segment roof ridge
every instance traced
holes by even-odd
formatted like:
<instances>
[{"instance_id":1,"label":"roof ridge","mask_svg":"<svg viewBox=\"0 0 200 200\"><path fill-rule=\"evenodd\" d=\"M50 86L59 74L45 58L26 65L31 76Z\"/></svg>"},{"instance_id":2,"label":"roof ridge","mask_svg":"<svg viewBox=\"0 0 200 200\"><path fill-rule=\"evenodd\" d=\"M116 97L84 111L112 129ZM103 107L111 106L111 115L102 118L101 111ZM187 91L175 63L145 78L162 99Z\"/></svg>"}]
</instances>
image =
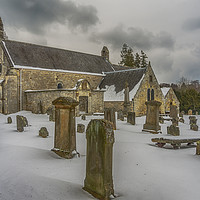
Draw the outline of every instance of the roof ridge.
<instances>
[{"instance_id":1,"label":"roof ridge","mask_svg":"<svg viewBox=\"0 0 200 200\"><path fill-rule=\"evenodd\" d=\"M121 72L133 71L142 70L146 69L146 67L142 67L144 68L140 68L134 69L136 68L132 69L122 70L107 72L103 72L106 74L116 73Z\"/></svg>"}]
</instances>

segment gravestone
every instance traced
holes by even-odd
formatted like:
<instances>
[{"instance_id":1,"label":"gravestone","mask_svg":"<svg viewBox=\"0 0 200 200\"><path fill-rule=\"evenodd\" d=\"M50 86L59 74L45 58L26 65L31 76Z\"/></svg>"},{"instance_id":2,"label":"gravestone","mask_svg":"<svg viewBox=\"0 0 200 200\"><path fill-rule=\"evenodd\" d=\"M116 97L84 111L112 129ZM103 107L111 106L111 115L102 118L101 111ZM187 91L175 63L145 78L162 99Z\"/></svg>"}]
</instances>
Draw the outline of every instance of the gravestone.
<instances>
[{"instance_id":1,"label":"gravestone","mask_svg":"<svg viewBox=\"0 0 200 200\"><path fill-rule=\"evenodd\" d=\"M145 102L146 106L147 106L146 121L144 125L143 126L143 130L141 131L145 131L157 134L157 133L161 133L161 127L159 125L159 107L161 106L161 102L160 102L153 100L151 101L149 101Z\"/></svg>"},{"instance_id":2,"label":"gravestone","mask_svg":"<svg viewBox=\"0 0 200 200\"><path fill-rule=\"evenodd\" d=\"M197 122L196 116L189 116L190 124L191 125L192 124L196 124Z\"/></svg>"},{"instance_id":3,"label":"gravestone","mask_svg":"<svg viewBox=\"0 0 200 200\"><path fill-rule=\"evenodd\" d=\"M114 108L105 108L104 111L104 119L110 121L113 125L113 129L116 130L116 123L115 112Z\"/></svg>"},{"instance_id":4,"label":"gravestone","mask_svg":"<svg viewBox=\"0 0 200 200\"><path fill-rule=\"evenodd\" d=\"M10 124L12 123L12 118L10 117L7 118L7 123Z\"/></svg>"},{"instance_id":5,"label":"gravestone","mask_svg":"<svg viewBox=\"0 0 200 200\"><path fill-rule=\"evenodd\" d=\"M170 117L173 118L177 118L178 117L178 113L177 106L174 105L170 105Z\"/></svg>"},{"instance_id":6,"label":"gravestone","mask_svg":"<svg viewBox=\"0 0 200 200\"><path fill-rule=\"evenodd\" d=\"M83 120L86 120L86 115L81 115L81 119Z\"/></svg>"},{"instance_id":7,"label":"gravestone","mask_svg":"<svg viewBox=\"0 0 200 200\"><path fill-rule=\"evenodd\" d=\"M122 120L120 121L124 121L124 115L122 110L119 110L117 113L117 119Z\"/></svg>"},{"instance_id":8,"label":"gravestone","mask_svg":"<svg viewBox=\"0 0 200 200\"><path fill-rule=\"evenodd\" d=\"M200 141L197 141L196 144L197 144L196 149L196 155L200 155Z\"/></svg>"},{"instance_id":9,"label":"gravestone","mask_svg":"<svg viewBox=\"0 0 200 200\"><path fill-rule=\"evenodd\" d=\"M39 131L39 136L43 137L44 138L48 137L49 135L49 134L46 127L41 127L41 129Z\"/></svg>"},{"instance_id":10,"label":"gravestone","mask_svg":"<svg viewBox=\"0 0 200 200\"><path fill-rule=\"evenodd\" d=\"M180 114L179 112L179 117L183 118L183 116L182 111Z\"/></svg>"},{"instance_id":11,"label":"gravestone","mask_svg":"<svg viewBox=\"0 0 200 200\"><path fill-rule=\"evenodd\" d=\"M55 129L54 148L51 150L53 151L60 156L65 158L70 159L75 155L76 149L76 134L75 125L76 127L75 118L75 107L79 104L77 101L70 97L60 97L55 100L51 103L55 106Z\"/></svg>"},{"instance_id":12,"label":"gravestone","mask_svg":"<svg viewBox=\"0 0 200 200\"><path fill-rule=\"evenodd\" d=\"M85 132L85 125L83 124L77 124L77 131L78 133L82 133Z\"/></svg>"},{"instance_id":13,"label":"gravestone","mask_svg":"<svg viewBox=\"0 0 200 200\"><path fill-rule=\"evenodd\" d=\"M47 115L49 115L49 121L51 121L55 122L55 108L56 107L52 106L48 108L47 111Z\"/></svg>"},{"instance_id":14,"label":"gravestone","mask_svg":"<svg viewBox=\"0 0 200 200\"><path fill-rule=\"evenodd\" d=\"M83 189L90 193L95 197L99 199L106 200L110 200L110 196L112 195L114 196L113 182L112 173L112 159L113 151L114 137L114 133L112 123L106 120L100 119L94 119L90 121L87 127L86 135L87 141L86 167L86 177L84 181L84 185Z\"/></svg>"},{"instance_id":15,"label":"gravestone","mask_svg":"<svg viewBox=\"0 0 200 200\"><path fill-rule=\"evenodd\" d=\"M23 132L24 131L24 127L27 127L28 126L28 122L26 117L19 115L16 116L17 126L17 131L19 132Z\"/></svg>"},{"instance_id":16,"label":"gravestone","mask_svg":"<svg viewBox=\"0 0 200 200\"><path fill-rule=\"evenodd\" d=\"M190 129L194 131L198 131L198 125L194 124L190 124Z\"/></svg>"},{"instance_id":17,"label":"gravestone","mask_svg":"<svg viewBox=\"0 0 200 200\"><path fill-rule=\"evenodd\" d=\"M180 132L179 127L172 124L172 125L167 127L167 134L169 134L175 136L179 136L180 134Z\"/></svg>"},{"instance_id":18,"label":"gravestone","mask_svg":"<svg viewBox=\"0 0 200 200\"><path fill-rule=\"evenodd\" d=\"M172 125L177 126L178 126L178 124L179 118L177 116L176 118L172 118Z\"/></svg>"},{"instance_id":19,"label":"gravestone","mask_svg":"<svg viewBox=\"0 0 200 200\"><path fill-rule=\"evenodd\" d=\"M135 112L128 112L127 121L129 123L133 125L135 125Z\"/></svg>"},{"instance_id":20,"label":"gravestone","mask_svg":"<svg viewBox=\"0 0 200 200\"><path fill-rule=\"evenodd\" d=\"M192 110L190 108L188 111L188 115L192 115Z\"/></svg>"}]
</instances>

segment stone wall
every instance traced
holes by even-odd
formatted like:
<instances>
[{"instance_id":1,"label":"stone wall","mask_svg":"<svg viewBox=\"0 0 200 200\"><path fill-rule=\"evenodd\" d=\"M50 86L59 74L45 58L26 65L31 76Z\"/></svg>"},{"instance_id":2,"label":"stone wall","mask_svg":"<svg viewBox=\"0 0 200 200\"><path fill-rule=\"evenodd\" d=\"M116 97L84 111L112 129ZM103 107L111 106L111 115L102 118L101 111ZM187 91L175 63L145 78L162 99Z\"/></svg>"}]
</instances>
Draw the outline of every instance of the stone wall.
<instances>
[{"instance_id":1,"label":"stone wall","mask_svg":"<svg viewBox=\"0 0 200 200\"><path fill-rule=\"evenodd\" d=\"M153 88L154 92L154 100L161 102L162 104L160 107L160 113L164 114L165 110L164 103L164 97L161 90L155 75L150 65L147 68L145 75L137 92L134 98L134 107L133 105L134 110L133 111L135 112L136 116L141 116L146 114L146 108L145 103L148 99L147 98L147 91L148 89L152 90ZM151 98L150 100L152 100Z\"/></svg>"},{"instance_id":2,"label":"stone wall","mask_svg":"<svg viewBox=\"0 0 200 200\"><path fill-rule=\"evenodd\" d=\"M104 107L107 108L115 108L115 111L123 110L125 108L123 106L124 102L122 101L104 101Z\"/></svg>"}]
</instances>

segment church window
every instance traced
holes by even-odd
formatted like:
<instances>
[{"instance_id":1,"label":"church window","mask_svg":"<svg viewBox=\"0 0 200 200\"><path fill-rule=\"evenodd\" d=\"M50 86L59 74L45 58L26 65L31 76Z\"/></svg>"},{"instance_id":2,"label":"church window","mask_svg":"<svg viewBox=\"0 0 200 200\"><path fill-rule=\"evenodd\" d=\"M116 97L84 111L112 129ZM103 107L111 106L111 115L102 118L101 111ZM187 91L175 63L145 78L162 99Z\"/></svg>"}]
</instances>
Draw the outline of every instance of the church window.
<instances>
[{"instance_id":1,"label":"church window","mask_svg":"<svg viewBox=\"0 0 200 200\"><path fill-rule=\"evenodd\" d=\"M147 92L147 101L150 101L150 89L148 89Z\"/></svg>"},{"instance_id":2,"label":"church window","mask_svg":"<svg viewBox=\"0 0 200 200\"><path fill-rule=\"evenodd\" d=\"M62 83L58 83L57 88L58 89L62 89L63 87Z\"/></svg>"},{"instance_id":3,"label":"church window","mask_svg":"<svg viewBox=\"0 0 200 200\"><path fill-rule=\"evenodd\" d=\"M151 100L154 100L154 89L152 89L151 92Z\"/></svg>"}]
</instances>

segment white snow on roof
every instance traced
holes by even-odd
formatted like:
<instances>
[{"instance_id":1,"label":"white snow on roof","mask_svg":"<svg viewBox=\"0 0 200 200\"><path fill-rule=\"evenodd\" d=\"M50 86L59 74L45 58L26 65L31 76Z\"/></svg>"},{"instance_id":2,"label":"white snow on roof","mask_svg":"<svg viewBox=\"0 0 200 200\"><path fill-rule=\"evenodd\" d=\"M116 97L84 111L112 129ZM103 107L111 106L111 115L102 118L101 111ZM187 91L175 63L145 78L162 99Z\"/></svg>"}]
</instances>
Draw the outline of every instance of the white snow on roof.
<instances>
[{"instance_id":1,"label":"white snow on roof","mask_svg":"<svg viewBox=\"0 0 200 200\"><path fill-rule=\"evenodd\" d=\"M161 89L161 90L164 96L165 97L170 89L170 87L164 87L162 88Z\"/></svg>"},{"instance_id":2,"label":"white snow on roof","mask_svg":"<svg viewBox=\"0 0 200 200\"><path fill-rule=\"evenodd\" d=\"M124 89L121 91L117 93L116 94L115 85L110 85L112 86L106 86L106 92L104 94L104 101L124 101ZM143 75L139 82L135 85L135 86L129 93L130 100L132 100L136 94L136 93L138 90L140 86L142 79L143 81L144 76L145 75Z\"/></svg>"},{"instance_id":3,"label":"white snow on roof","mask_svg":"<svg viewBox=\"0 0 200 200\"><path fill-rule=\"evenodd\" d=\"M104 74L96 73L85 72L77 71L64 70L58 69L51 69L41 68L28 66L14 65L14 68L23 69L39 70L45 71L60 72L68 73L83 74L91 75L100 76L105 76Z\"/></svg>"},{"instance_id":4,"label":"white snow on roof","mask_svg":"<svg viewBox=\"0 0 200 200\"><path fill-rule=\"evenodd\" d=\"M4 80L5 79L0 79L0 85Z\"/></svg>"},{"instance_id":5,"label":"white snow on roof","mask_svg":"<svg viewBox=\"0 0 200 200\"><path fill-rule=\"evenodd\" d=\"M12 59L6 46L4 41L2 41L3 45L4 46L7 53L11 62L14 68L15 65Z\"/></svg>"}]
</instances>

